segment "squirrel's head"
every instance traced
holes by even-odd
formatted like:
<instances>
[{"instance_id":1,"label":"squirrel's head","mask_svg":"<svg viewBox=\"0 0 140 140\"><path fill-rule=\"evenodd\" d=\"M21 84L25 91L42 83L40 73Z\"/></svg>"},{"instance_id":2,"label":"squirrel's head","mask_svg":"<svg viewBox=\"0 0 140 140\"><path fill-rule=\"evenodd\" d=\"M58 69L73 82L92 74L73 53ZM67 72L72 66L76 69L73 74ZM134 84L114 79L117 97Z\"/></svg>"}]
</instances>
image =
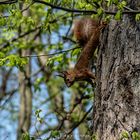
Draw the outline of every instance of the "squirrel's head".
<instances>
[{"instance_id":1,"label":"squirrel's head","mask_svg":"<svg viewBox=\"0 0 140 140\"><path fill-rule=\"evenodd\" d=\"M72 86L75 81L75 74L72 70L69 70L61 72L59 76L63 78L64 78L64 80L67 86L70 87Z\"/></svg>"}]
</instances>

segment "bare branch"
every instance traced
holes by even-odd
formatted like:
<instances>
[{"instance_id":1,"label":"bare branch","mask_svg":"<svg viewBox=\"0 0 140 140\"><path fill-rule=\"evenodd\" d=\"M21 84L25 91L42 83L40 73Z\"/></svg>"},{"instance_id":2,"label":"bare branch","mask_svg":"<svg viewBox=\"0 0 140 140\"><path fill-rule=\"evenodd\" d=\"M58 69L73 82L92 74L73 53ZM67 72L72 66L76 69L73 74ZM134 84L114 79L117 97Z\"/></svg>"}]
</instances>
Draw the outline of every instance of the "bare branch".
<instances>
[{"instance_id":1,"label":"bare branch","mask_svg":"<svg viewBox=\"0 0 140 140\"><path fill-rule=\"evenodd\" d=\"M75 50L76 49L82 48L80 47L76 47L74 48L73 48L61 51L54 53L49 54L35 55L30 55L20 56L23 57L39 57L46 56L49 57L47 56L51 57L51 56L59 54L64 53Z\"/></svg>"},{"instance_id":2,"label":"bare branch","mask_svg":"<svg viewBox=\"0 0 140 140\"><path fill-rule=\"evenodd\" d=\"M5 97L9 97L3 102L5 103L0 104L0 110L4 109L3 108L3 105L4 107L7 102L8 104L8 102L12 97L18 90L19 89L14 89L12 90L8 92L7 92ZM0 100L1 103L2 99L2 97Z\"/></svg>"},{"instance_id":3,"label":"bare branch","mask_svg":"<svg viewBox=\"0 0 140 140\"><path fill-rule=\"evenodd\" d=\"M78 123L74 124L73 128L66 134L69 135L70 134L82 123L91 111L93 108L93 106L91 106L89 110L85 113L83 117Z\"/></svg>"},{"instance_id":4,"label":"bare branch","mask_svg":"<svg viewBox=\"0 0 140 140\"><path fill-rule=\"evenodd\" d=\"M29 9L30 7L31 6L35 3L33 2L26 7L26 8L21 11L22 12L23 12Z\"/></svg>"},{"instance_id":5,"label":"bare branch","mask_svg":"<svg viewBox=\"0 0 140 140\"><path fill-rule=\"evenodd\" d=\"M10 4L17 3L19 1L17 0L10 0L8 1L4 1L0 2L0 6L2 4Z\"/></svg>"}]
</instances>

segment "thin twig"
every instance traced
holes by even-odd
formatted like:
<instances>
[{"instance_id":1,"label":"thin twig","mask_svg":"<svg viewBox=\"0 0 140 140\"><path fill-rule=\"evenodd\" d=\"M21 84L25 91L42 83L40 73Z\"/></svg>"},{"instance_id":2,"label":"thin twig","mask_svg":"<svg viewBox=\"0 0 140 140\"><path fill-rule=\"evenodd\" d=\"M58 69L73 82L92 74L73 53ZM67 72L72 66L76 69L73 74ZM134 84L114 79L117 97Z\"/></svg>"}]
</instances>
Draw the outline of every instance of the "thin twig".
<instances>
[{"instance_id":1,"label":"thin twig","mask_svg":"<svg viewBox=\"0 0 140 140\"><path fill-rule=\"evenodd\" d=\"M54 53L48 54L34 55L29 55L21 56L22 58L25 57L39 57L46 56L49 57L47 56L51 57L51 56L59 54L64 53L75 50L76 49L82 48L80 47L76 47L74 48L73 48L61 51Z\"/></svg>"},{"instance_id":2,"label":"thin twig","mask_svg":"<svg viewBox=\"0 0 140 140\"><path fill-rule=\"evenodd\" d=\"M6 44L0 44L0 45L4 45L1 47L0 46L0 51L4 48L5 48L12 42L14 42L23 37L31 33L37 31L35 30L42 29L40 28L44 25L39 25L39 26L26 32L22 34L17 37L13 38L10 42L8 41L4 43ZM51 24L56 22L57 20L66 15L66 14L67 13L63 14L54 19L50 21L47 22ZM69 39L71 41L74 43L76 43L74 41ZM29 6L24 9L25 11ZM34 3L33 1L32 5ZM30 6L31 6L31 5L30 4Z\"/></svg>"},{"instance_id":3,"label":"thin twig","mask_svg":"<svg viewBox=\"0 0 140 140\"><path fill-rule=\"evenodd\" d=\"M21 11L22 13L30 8L30 6L31 6L35 3L33 2L26 7L26 8ZM8 18L10 16L0 16L0 18ZM1 4L1 3L0 2L0 4Z\"/></svg>"},{"instance_id":4,"label":"thin twig","mask_svg":"<svg viewBox=\"0 0 140 140\"><path fill-rule=\"evenodd\" d=\"M31 6L35 3L33 2L29 4L26 8L21 11L22 12L23 12L29 9L30 7Z\"/></svg>"},{"instance_id":5,"label":"thin twig","mask_svg":"<svg viewBox=\"0 0 140 140\"><path fill-rule=\"evenodd\" d=\"M8 1L4 1L0 2L0 6L2 4L10 4L17 3L19 1L17 0L10 0Z\"/></svg>"},{"instance_id":6,"label":"thin twig","mask_svg":"<svg viewBox=\"0 0 140 140\"><path fill-rule=\"evenodd\" d=\"M84 121L87 116L91 111L93 108L93 106L91 106L89 110L88 110L80 121L76 124L74 126L67 134L68 135L72 133L80 124Z\"/></svg>"},{"instance_id":7,"label":"thin twig","mask_svg":"<svg viewBox=\"0 0 140 140\"><path fill-rule=\"evenodd\" d=\"M0 50L1 50L6 47L10 44L10 42L13 42L17 41L18 39L23 37L31 33L36 31L37 30L41 28L41 26L40 26L36 27L36 28L26 32L27 33L24 33L15 38L14 37L11 41L6 43L6 44L1 47L0 46Z\"/></svg>"}]
</instances>

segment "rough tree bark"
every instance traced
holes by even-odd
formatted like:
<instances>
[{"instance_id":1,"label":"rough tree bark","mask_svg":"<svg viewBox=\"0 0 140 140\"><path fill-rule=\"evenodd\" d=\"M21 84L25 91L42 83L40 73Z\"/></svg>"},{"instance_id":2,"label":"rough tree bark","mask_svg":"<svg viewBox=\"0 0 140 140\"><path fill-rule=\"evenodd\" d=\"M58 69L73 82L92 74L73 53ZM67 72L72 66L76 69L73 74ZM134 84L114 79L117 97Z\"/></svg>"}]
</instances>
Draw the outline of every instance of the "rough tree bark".
<instances>
[{"instance_id":1,"label":"rough tree bark","mask_svg":"<svg viewBox=\"0 0 140 140\"><path fill-rule=\"evenodd\" d=\"M131 140L131 135L133 131L140 133L140 22L135 22L135 15L127 14L128 15L123 15L123 19L119 22L114 20L111 21L108 26L105 30L101 38L102 38L101 45L99 49L98 59L97 66L97 89L95 97L95 104L93 122L94 120L94 129L93 131L96 136L98 140L117 140L121 137L123 132L128 132ZM140 1L138 0L133 1L127 0L127 2L130 8L139 10L137 8L140 3Z\"/></svg>"}]
</instances>

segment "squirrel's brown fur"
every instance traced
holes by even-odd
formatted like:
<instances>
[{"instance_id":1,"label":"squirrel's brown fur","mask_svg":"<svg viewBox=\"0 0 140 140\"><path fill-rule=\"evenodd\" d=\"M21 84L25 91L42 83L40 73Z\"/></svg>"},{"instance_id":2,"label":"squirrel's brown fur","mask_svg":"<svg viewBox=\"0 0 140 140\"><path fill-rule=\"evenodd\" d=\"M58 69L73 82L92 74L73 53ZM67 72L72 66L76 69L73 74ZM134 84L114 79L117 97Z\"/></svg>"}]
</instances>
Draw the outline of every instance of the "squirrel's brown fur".
<instances>
[{"instance_id":1,"label":"squirrel's brown fur","mask_svg":"<svg viewBox=\"0 0 140 140\"><path fill-rule=\"evenodd\" d=\"M76 64L74 68L63 72L63 77L67 86L70 87L75 81L79 81L83 80L87 81L93 85L92 80L93 79L95 79L95 77L91 71L90 71L89 67L89 63L92 58L93 54L99 43L100 32L106 25L107 24L102 22L100 25L99 22L97 27L93 30L91 31L93 31L91 37L89 34L89 39L88 37L86 41L85 41L86 43L84 47ZM84 21L85 20L81 20L81 22L80 21L80 19L78 23L80 27L80 22L82 24L83 28L87 28L83 26L85 26L89 25L87 24L84 25ZM81 38L82 39L84 39L86 35L82 35ZM91 30L88 26L87 29L87 32ZM85 21L86 22L87 22L87 18ZM91 19L88 20L91 22ZM83 32L84 34L84 31Z\"/></svg>"},{"instance_id":2,"label":"squirrel's brown fur","mask_svg":"<svg viewBox=\"0 0 140 140\"><path fill-rule=\"evenodd\" d=\"M87 18L83 17L85 18L78 19L74 21L72 32L73 32L74 36L81 47L84 47L87 43L92 35L94 31L95 31L99 24L99 21L97 20L95 20L91 18Z\"/></svg>"}]
</instances>

